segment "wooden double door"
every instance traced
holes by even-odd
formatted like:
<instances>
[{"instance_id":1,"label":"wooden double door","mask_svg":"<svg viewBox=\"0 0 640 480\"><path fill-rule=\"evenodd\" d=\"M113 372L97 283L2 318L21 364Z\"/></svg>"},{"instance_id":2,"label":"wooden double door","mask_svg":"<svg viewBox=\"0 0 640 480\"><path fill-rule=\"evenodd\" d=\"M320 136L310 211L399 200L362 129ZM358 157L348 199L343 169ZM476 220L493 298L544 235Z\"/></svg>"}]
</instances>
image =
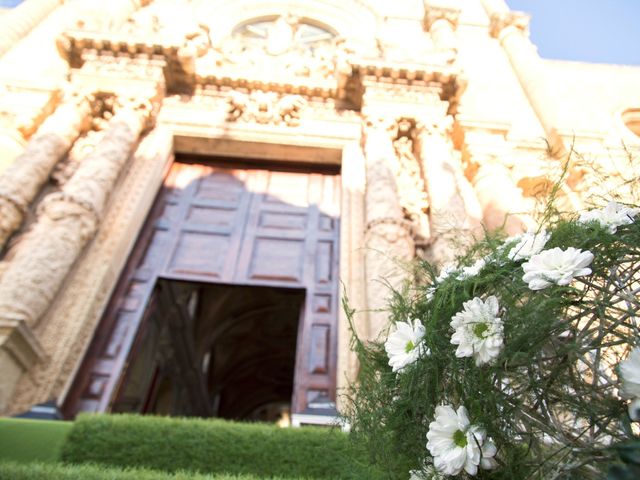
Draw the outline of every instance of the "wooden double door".
<instances>
[{"instance_id":1,"label":"wooden double door","mask_svg":"<svg viewBox=\"0 0 640 480\"><path fill-rule=\"evenodd\" d=\"M278 168L232 167L227 163L198 163L177 160L172 166L112 297L63 405L65 415L70 417L81 411L108 412L116 399L136 344L149 318L158 282L169 280L232 285L280 287L305 290L304 301L298 330L291 410L297 414L319 399L335 399L337 346L340 179L336 172L318 172Z\"/></svg>"}]
</instances>

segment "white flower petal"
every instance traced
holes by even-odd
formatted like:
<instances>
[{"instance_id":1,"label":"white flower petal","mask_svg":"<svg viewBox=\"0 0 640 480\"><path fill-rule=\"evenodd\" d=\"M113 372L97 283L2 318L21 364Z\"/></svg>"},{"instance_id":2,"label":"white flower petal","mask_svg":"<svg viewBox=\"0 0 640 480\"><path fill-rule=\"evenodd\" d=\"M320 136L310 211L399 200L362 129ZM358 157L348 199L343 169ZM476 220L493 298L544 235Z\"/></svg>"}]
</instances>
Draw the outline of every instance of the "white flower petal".
<instances>
[{"instance_id":1,"label":"white flower petal","mask_svg":"<svg viewBox=\"0 0 640 480\"><path fill-rule=\"evenodd\" d=\"M630 399L637 397L640 397L640 347L635 347L631 352L628 358L620 363L619 368L619 372L622 382L622 386L620 390L620 394L623 398Z\"/></svg>"},{"instance_id":2,"label":"white flower petal","mask_svg":"<svg viewBox=\"0 0 640 480\"><path fill-rule=\"evenodd\" d=\"M525 262L522 266L524 272L523 281L526 282L531 290L539 290L548 287L554 283L560 285L568 285L575 277L587 275L591 274L591 268L585 268L593 262L594 256L590 251L584 251L571 247L564 250L557 247L552 249L543 251L531 257L528 262Z\"/></svg>"},{"instance_id":3,"label":"white flower petal","mask_svg":"<svg viewBox=\"0 0 640 480\"><path fill-rule=\"evenodd\" d=\"M613 201L610 201L604 209L597 209L582 213L577 222L584 223L595 221L603 227L608 229L610 233L616 233L617 227L633 223L635 218L640 211L638 208L631 208Z\"/></svg>"}]
</instances>

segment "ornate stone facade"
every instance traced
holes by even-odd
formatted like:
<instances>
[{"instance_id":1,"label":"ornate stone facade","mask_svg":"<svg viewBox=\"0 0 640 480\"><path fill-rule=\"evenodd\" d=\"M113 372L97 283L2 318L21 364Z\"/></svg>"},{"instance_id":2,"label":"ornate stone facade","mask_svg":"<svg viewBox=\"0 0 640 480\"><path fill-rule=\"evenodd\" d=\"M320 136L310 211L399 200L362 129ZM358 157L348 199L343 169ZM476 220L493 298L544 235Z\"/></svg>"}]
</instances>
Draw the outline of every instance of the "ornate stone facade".
<instances>
[{"instance_id":1,"label":"ornate stone facade","mask_svg":"<svg viewBox=\"0 0 640 480\"><path fill-rule=\"evenodd\" d=\"M117 0L107 9L97 0L74 10L72 2L27 0L19 8L0 15L8 33L0 45L0 413L16 413L48 399L64 404L100 323L174 154L193 160L201 155L230 162L305 166L310 170L341 169L340 249L336 256L345 293L356 310L352 327L366 340L385 335L389 324L385 310L389 287L401 289L411 274L411 261L419 255L439 264L452 260L483 226L513 234L531 227L536 195L549 189L568 161L570 182L560 191L560 202L580 209L595 189L614 189L615 179L629 180L628 156L640 155L636 113L640 107L640 69L543 60L528 37L526 15L510 11L503 0L412 0L394 3L374 0L234 0ZM309 361L314 365L331 365L340 389L357 376L357 364L349 349L349 328L345 314L339 313L337 339L327 333L302 344L311 351L327 342L337 342L337 359ZM585 170L575 152L586 154L597 169ZM599 181L593 172L605 172L606 182ZM322 324L315 324L315 332L328 332Z\"/></svg>"}]
</instances>

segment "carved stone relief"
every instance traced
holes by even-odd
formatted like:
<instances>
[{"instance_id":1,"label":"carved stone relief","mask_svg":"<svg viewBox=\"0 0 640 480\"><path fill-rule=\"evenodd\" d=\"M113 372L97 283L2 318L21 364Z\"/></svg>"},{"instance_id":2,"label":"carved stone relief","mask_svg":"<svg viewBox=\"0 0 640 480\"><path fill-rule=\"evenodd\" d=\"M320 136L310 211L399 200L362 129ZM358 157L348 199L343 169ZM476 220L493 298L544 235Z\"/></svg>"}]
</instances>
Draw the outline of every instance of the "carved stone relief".
<instances>
[{"instance_id":1,"label":"carved stone relief","mask_svg":"<svg viewBox=\"0 0 640 480\"><path fill-rule=\"evenodd\" d=\"M429 217L429 201L419 163L415 156L414 133L414 123L407 119L401 119L398 123L398 137L393 143L397 158L396 182L398 186L399 200L406 219L412 223L415 246L424 245L428 242L430 236Z\"/></svg>"},{"instance_id":2,"label":"carved stone relief","mask_svg":"<svg viewBox=\"0 0 640 480\"><path fill-rule=\"evenodd\" d=\"M307 106L307 102L301 95L288 95L280 96L274 92L266 92L257 90L248 94L235 91L230 92L230 94L227 98L228 114L227 120L232 121L236 121L240 120L250 122L254 122L262 124L284 124L288 126L296 126L300 125L302 114Z\"/></svg>"}]
</instances>

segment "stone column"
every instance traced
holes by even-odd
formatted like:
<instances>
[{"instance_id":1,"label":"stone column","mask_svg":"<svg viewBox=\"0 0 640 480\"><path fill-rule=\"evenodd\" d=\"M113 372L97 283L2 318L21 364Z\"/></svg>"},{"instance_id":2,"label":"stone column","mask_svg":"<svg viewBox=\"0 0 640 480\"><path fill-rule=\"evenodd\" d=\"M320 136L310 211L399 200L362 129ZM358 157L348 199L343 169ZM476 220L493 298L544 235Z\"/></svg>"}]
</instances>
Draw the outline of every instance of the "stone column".
<instances>
[{"instance_id":1,"label":"stone column","mask_svg":"<svg viewBox=\"0 0 640 480\"><path fill-rule=\"evenodd\" d=\"M511 172L513 153L511 147L502 135L489 132L477 131L466 131L463 149L464 162L475 172L472 179L473 185L482 210L483 225L489 230L493 230L503 227L508 235L515 235L535 226L535 222L529 213L532 209L532 202L526 200L521 189L515 183Z\"/></svg>"},{"instance_id":2,"label":"stone column","mask_svg":"<svg viewBox=\"0 0 640 480\"><path fill-rule=\"evenodd\" d=\"M90 115L90 103L86 97L75 97L62 104L42 125L28 143L23 153L16 158L10 166L0 173L0 251L13 232L19 228L30 205L48 178L53 168L77 138Z\"/></svg>"},{"instance_id":3,"label":"stone column","mask_svg":"<svg viewBox=\"0 0 640 480\"><path fill-rule=\"evenodd\" d=\"M399 201L395 177L393 173L397 160L392 142L397 135L396 121L368 116L365 121L363 135L363 145L366 169L365 258L367 285L367 300L369 327L367 338L374 339L389 325L387 306L390 293L387 284L400 290L407 273L402 264L412 259L415 254L410 222L405 219Z\"/></svg>"},{"instance_id":4,"label":"stone column","mask_svg":"<svg viewBox=\"0 0 640 480\"><path fill-rule=\"evenodd\" d=\"M561 158L567 155L567 151L557 129L557 102L547 84L545 68L535 46L528 37L528 30L529 16L520 12L512 12L503 0L481 0L486 11L490 18L490 34L499 40L526 95L544 130L554 157Z\"/></svg>"},{"instance_id":5,"label":"stone column","mask_svg":"<svg viewBox=\"0 0 640 480\"><path fill-rule=\"evenodd\" d=\"M442 264L452 261L475 233L481 230L479 205L471 187L463 172L460 159L455 157L449 134L452 121L451 117L422 122L419 126L420 131L418 135L420 158L430 200L430 220L433 240L430 248L429 261Z\"/></svg>"},{"instance_id":6,"label":"stone column","mask_svg":"<svg viewBox=\"0 0 640 480\"><path fill-rule=\"evenodd\" d=\"M481 164L474 179L473 184L478 198L482 208L485 227L490 231L502 227L508 235L515 235L534 227L535 223L528 213L531 209L525 200L521 191L513 182L509 169L498 158L494 158Z\"/></svg>"},{"instance_id":7,"label":"stone column","mask_svg":"<svg viewBox=\"0 0 640 480\"><path fill-rule=\"evenodd\" d=\"M84 160L60 192L53 193L44 198L38 209L38 217L30 232L23 238L0 279L0 319L23 321L32 328L47 309L86 243L93 237L99 224L109 196L124 165L129 158L147 121L151 106L144 102L122 107L110 121L104 136L92 152Z\"/></svg>"},{"instance_id":8,"label":"stone column","mask_svg":"<svg viewBox=\"0 0 640 480\"><path fill-rule=\"evenodd\" d=\"M455 35L455 30L457 26L460 12L460 10L435 4L430 1L425 3L425 26L432 38L434 45L438 50L450 52L452 62L457 53L457 43Z\"/></svg>"},{"instance_id":9,"label":"stone column","mask_svg":"<svg viewBox=\"0 0 640 480\"><path fill-rule=\"evenodd\" d=\"M0 57L14 46L17 42L23 38L47 16L56 8L63 3L63 0L26 0L21 4L0 16L0 43Z\"/></svg>"}]
</instances>

